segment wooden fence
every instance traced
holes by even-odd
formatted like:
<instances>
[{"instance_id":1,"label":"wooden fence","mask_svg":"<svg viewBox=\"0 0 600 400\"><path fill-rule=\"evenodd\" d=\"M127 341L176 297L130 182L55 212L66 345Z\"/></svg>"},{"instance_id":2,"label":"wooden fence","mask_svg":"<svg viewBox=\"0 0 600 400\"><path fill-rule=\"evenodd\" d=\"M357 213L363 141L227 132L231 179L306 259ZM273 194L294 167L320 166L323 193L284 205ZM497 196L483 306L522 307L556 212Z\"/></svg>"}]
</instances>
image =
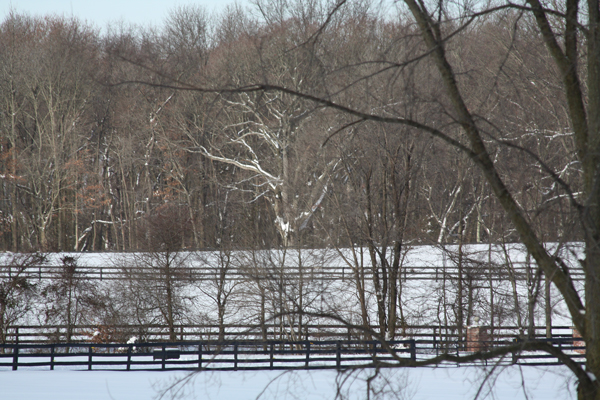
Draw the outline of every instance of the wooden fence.
<instances>
[{"instance_id":1,"label":"wooden fence","mask_svg":"<svg viewBox=\"0 0 600 400\"><path fill-rule=\"evenodd\" d=\"M0 369L45 368L52 370L59 368L73 369L134 370L186 370L207 369L211 370L302 369L341 369L349 367L363 366L367 367L381 361L394 361L391 353L383 347L379 341L230 341L223 342L211 341L209 342L180 342L113 344L10 344L0 345ZM414 340L389 342L397 356L416 361L416 348Z\"/></svg>"},{"instance_id":2,"label":"wooden fence","mask_svg":"<svg viewBox=\"0 0 600 400\"><path fill-rule=\"evenodd\" d=\"M364 339L363 331L340 324L305 324L300 328L292 330L279 324L270 323L262 325L210 325L175 325L174 330L178 341L210 341L219 339L220 329L224 330L224 340L291 340L295 338L299 340L355 340ZM73 343L89 343L97 332L103 342L125 342L133 336L144 342L168 342L171 334L165 325L117 325L111 326L77 325L68 330L65 325L22 325L7 327L5 342L11 344L32 344L63 343L67 341L67 331L71 336L68 340ZM437 348L452 347L466 337L466 326L460 330L455 326L414 325L396 328L398 338L430 341ZM511 341L527 333L527 327L509 326L486 327L489 340L499 342ZM535 326L533 339L553 338L551 339L573 338L573 329L569 326L553 326L548 337L547 326ZM379 326L370 326L370 330L377 333Z\"/></svg>"},{"instance_id":3,"label":"wooden fence","mask_svg":"<svg viewBox=\"0 0 600 400\"><path fill-rule=\"evenodd\" d=\"M337 341L219 341L106 344L83 343L79 344L0 344L0 370L34 369L132 370L274 370L367 368L377 366L392 367L399 364L394 356L410 361L424 360L440 354L432 351L431 341L408 340L387 342L387 348L378 341ZM494 362L503 364L538 365L556 365L561 364L554 356L540 352L515 353ZM577 362L583 363L583 349L571 338L544 340L560 348ZM487 342L486 347L505 345L509 343ZM465 354L458 343L456 344L456 355Z\"/></svg>"},{"instance_id":4,"label":"wooden fence","mask_svg":"<svg viewBox=\"0 0 600 400\"><path fill-rule=\"evenodd\" d=\"M335 281L349 279L353 279L353 269L347 266L325 266L317 267L306 267L299 272L298 268L288 267L280 269L266 269L228 268L226 274L228 280L268 279L281 278L292 280L302 279L311 280ZM161 271L157 268L153 268L138 266L129 266L125 268L108 264L101 266L77 266L73 279L90 280L121 280L133 275L138 279L165 279L160 277ZM500 265L465 265L462 269L463 276L470 275L474 280L487 281L503 281L508 279L527 280L528 272L524 263L514 262L510 274L507 268ZM406 265L401 270L401 278L405 280L422 280L457 279L458 271L455 265L444 266L440 265ZM0 279L9 278L18 272L20 277L43 280L59 279L64 270L64 265L48 265L30 266L21 270L17 267L0 265ZM222 272L219 268L204 266L200 267L192 266L175 268L170 272L178 279L193 281L213 281L218 278ZM574 281L581 281L585 278L582 268L573 268L569 271ZM364 272L366 278L371 278L371 270L367 267Z\"/></svg>"}]
</instances>

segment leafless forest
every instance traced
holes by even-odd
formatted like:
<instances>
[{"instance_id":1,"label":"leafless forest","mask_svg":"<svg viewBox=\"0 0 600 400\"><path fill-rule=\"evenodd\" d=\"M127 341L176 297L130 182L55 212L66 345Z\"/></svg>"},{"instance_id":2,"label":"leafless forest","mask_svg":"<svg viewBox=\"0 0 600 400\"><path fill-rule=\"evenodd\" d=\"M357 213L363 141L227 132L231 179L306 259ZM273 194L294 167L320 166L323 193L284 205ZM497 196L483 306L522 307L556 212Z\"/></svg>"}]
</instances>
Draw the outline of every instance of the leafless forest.
<instances>
[{"instance_id":1,"label":"leafless forest","mask_svg":"<svg viewBox=\"0 0 600 400\"><path fill-rule=\"evenodd\" d=\"M320 30L328 11L315 3L299 2L286 8L264 3L257 14L234 7L216 18L197 8L175 8L159 30L114 25L105 35L76 19L11 14L0 26L0 183L0 249L15 251L85 251L149 249L165 233L182 248L268 248L284 246L312 247L447 243L512 242L520 240L481 174L465 154L413 127L365 121L288 93L261 91L215 93L173 89L177 86L228 89L263 82L324 98L335 98L350 107L389 116L407 115L430 125L456 130L434 64L422 54L425 46L413 21L398 10L357 3L338 11L325 28ZM490 134L484 138L503 178L543 241L570 241L583 239L566 206L566 194L540 165L540 161L578 192L581 178L560 80L532 17L511 9L481 18L455 33L447 43L447 55L457 67L457 77L474 115L484 117ZM511 148L498 143L509 140Z\"/></svg>"}]
</instances>

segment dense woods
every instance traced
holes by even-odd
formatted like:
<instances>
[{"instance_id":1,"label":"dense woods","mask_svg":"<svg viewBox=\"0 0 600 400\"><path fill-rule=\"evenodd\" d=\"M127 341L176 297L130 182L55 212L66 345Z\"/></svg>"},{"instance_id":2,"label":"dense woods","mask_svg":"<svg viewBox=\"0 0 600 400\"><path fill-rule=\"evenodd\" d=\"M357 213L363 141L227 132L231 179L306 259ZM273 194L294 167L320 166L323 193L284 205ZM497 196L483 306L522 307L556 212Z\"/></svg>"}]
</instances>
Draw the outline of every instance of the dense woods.
<instances>
[{"instance_id":1,"label":"dense woods","mask_svg":"<svg viewBox=\"0 0 600 400\"><path fill-rule=\"evenodd\" d=\"M0 25L1 160L0 249L15 251L84 251L148 249L154 219L164 217L182 231L181 248L264 248L284 246L317 247L404 243L510 242L519 240L482 176L464 154L411 127L362 121L288 93L251 91L213 93L172 89L176 83L213 88L234 88L262 81L319 97L335 96L347 106L391 116L405 115L441 127L452 123L434 65L420 55L424 45L413 22L392 9L384 13L363 3L341 9L321 31L327 9L301 2L280 9L263 3L259 14L232 7L215 19L198 7L175 8L159 29L115 26L104 33L75 19L11 14ZM549 168L578 193L581 178L559 78L532 19L512 9L485 17L457 32L447 44L448 57L458 64L458 78L474 114L485 118L490 135L485 139L502 175L540 236L546 241L571 241L583 238L566 206L565 192L543 168ZM497 141L510 141L513 147L501 146ZM136 81L150 85L123 84Z\"/></svg>"}]
</instances>

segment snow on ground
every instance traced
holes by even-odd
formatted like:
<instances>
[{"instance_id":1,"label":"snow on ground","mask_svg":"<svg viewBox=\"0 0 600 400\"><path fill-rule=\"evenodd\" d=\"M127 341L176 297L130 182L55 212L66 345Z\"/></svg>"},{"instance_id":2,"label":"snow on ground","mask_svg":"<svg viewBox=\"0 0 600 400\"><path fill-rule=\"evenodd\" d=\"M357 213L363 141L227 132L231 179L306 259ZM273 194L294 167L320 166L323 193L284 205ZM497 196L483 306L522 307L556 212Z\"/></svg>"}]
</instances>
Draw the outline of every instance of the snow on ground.
<instances>
[{"instance_id":1,"label":"snow on ground","mask_svg":"<svg viewBox=\"0 0 600 400\"><path fill-rule=\"evenodd\" d=\"M300 259L304 275L303 302L306 312L341 311L350 320L360 314L356 285L351 268L355 260L351 249L311 249L293 250L238 251L231 253L234 270L227 270L230 294L224 322L229 325L259 323L258 314L261 301L258 297L265 289L256 287L257 279L248 279L234 273L238 268L248 274L277 280L282 270L290 272L298 271ZM458 246L450 245L445 247L427 246L406 247L402 267L402 313L408 325L452 325L455 302L458 291L455 280L440 278L446 274L456 274ZM491 324L490 311L493 303L495 312L494 325L519 325L528 320L524 312L517 318L516 308L527 309L529 285L523 278L512 283L506 274L509 268L522 268L527 261L527 254L520 244L508 244L504 247L497 245L466 245L461 248L462 264L473 267L476 283L472 292L472 313L480 318L482 326ZM213 280L187 282L178 294L188 307L186 314L187 320L179 322L194 324L217 323L217 310L214 300L217 287ZM49 253L48 265L58 266L62 257L69 256L77 259L77 264L97 274L102 270L120 271L123 266L145 265L148 260L140 260L142 253ZM222 262L219 251L180 252L181 266L205 268L208 274L220 272ZM557 253L574 272L580 271L579 258L583 258L581 242L566 244L557 251L557 245L548 242L547 246L552 253ZM556 288L551 287L552 322L553 326L572 326L571 318ZM372 283L368 278L365 287L367 308L373 321L377 320L376 295ZM270 309L269 304L275 304L282 299L275 289L279 285L270 285L264 294L267 298L267 319L284 309ZM98 288L119 298L123 288L115 288L115 280L94 281ZM545 326L544 300L540 294L534 314L534 325ZM417 280L412 268L428 268L435 271L436 280ZM35 310L14 325L35 325L44 310ZM293 301L299 297L291 274L286 282L286 297ZM488 266L491 261L505 274L493 281L491 291L488 285L488 276L492 270ZM358 265L370 265L369 252L358 247L356 255ZM336 273L336 280L320 279L322 273ZM10 257L10 253L0 253L0 266ZM576 288L583 293L583 282L575 280ZM327 323L331 321L311 320L307 323ZM159 319L159 314L147 316ZM340 270L344 278L339 279ZM235 285L241 279L243 284Z\"/></svg>"},{"instance_id":2,"label":"snow on ground","mask_svg":"<svg viewBox=\"0 0 600 400\"><path fill-rule=\"evenodd\" d=\"M222 371L202 372L191 375L181 372L44 371L0 371L0 397L5 400L148 400L158 398L164 393L163 399L243 400L250 399L335 399L338 385L342 383L340 392L344 399L366 399L366 378L374 371L365 371L339 374L335 371L302 371L288 372L266 371ZM411 399L416 400L439 399L451 400L474 399L481 387L480 399L575 399L575 383L567 369L561 366L539 368L510 366L494 372L490 377L483 368L473 367L426 368L382 370L378 379L373 380L373 388L380 390L382 382L387 381L382 398L371 395L370 399ZM164 391L182 378L187 382L174 392ZM489 376L485 385L480 385L485 376ZM491 391L488 384L493 384Z\"/></svg>"},{"instance_id":3,"label":"snow on ground","mask_svg":"<svg viewBox=\"0 0 600 400\"><path fill-rule=\"evenodd\" d=\"M17 371L0 371L0 400L7 400L143 400L155 399L172 383L187 376L180 372L162 372L60 371L21 370ZM370 370L352 375L338 374L334 371L304 371L283 373L270 371L252 372L219 371L197 373L183 389L184 399L217 399L221 400L270 399L336 399L337 383L343 382L341 393L349 399L367 399L365 378ZM387 378L391 392L380 398L391 399L395 398L420 400L433 399L475 399L485 372L481 368L471 367L433 368L385 370L381 372L381 379L374 380L375 387ZM504 368L500 376L492 376L487 382L494 383L492 392L485 385L478 399L575 399L575 382L566 367L521 367ZM442 289L434 285L427 285L422 281L406 281L404 290L406 313L416 322L427 323L438 318L435 305L437 298L431 294ZM354 292L352 282L335 282L315 289L316 297L325 291L336 294L331 299L352 308ZM429 248L416 248L413 253L407 255L406 265L419 265L438 264L442 254ZM106 265L119 254L87 254L78 254L80 266ZM195 303L208 317L212 317L211 304L198 294ZM523 262L522 251L517 247L511 250L512 261ZM556 324L570 324L561 312L552 320ZM473 247L471 256L475 257L475 250L481 250L482 261L490 258L489 251ZM520 284L516 290L526 299L526 287ZM570 254L574 265L578 251L574 250ZM173 399L172 393L168 393L162 399ZM499 290L508 283L502 282L495 288ZM556 303L555 312L563 306ZM236 319L233 313L228 318ZM237 312L238 318L244 312Z\"/></svg>"}]
</instances>

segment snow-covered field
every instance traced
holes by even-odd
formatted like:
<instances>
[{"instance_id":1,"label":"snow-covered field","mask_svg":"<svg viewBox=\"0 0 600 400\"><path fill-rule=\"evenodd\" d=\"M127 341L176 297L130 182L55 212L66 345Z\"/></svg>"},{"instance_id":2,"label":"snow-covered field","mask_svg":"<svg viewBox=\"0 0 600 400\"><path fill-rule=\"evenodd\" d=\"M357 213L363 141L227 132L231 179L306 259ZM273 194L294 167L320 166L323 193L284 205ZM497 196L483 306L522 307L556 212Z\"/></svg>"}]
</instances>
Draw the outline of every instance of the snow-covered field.
<instances>
[{"instance_id":1,"label":"snow-covered field","mask_svg":"<svg viewBox=\"0 0 600 400\"><path fill-rule=\"evenodd\" d=\"M203 372L190 376L182 372L159 372L65 371L20 370L16 371L0 371L0 400L39 400L101 399L128 400L161 398L168 399L177 397L194 399L336 399L336 393L341 393L344 399L367 399L366 380L373 371L369 370L341 375L334 371L256 372ZM385 370L372 383L379 397L373 394L368 398L430 399L575 399L575 380L565 367L502 367L486 380L487 370L471 367L424 368ZM451 304L457 292L452 280L427 281L406 279L403 283L402 306L409 324L439 324L450 312L439 307L440 302ZM356 313L356 287L348 274L346 279L332 281L308 280L303 290L307 310L337 309L352 315ZM493 284L494 308L502 305L505 315L495 323L516 324L513 308L517 302L524 310L527 299L527 282L517 281L512 288L509 281L495 280ZM225 323L252 322L257 314L258 297L249 285L256 281L248 280L246 284L233 287L230 301L237 306L227 310ZM519 246L502 251L484 246L469 246L470 265L487 264L503 265L507 268L527 261L524 253ZM215 321L216 308L212 301L211 281L184 288L183 294L191 299L190 314L205 322ZM443 274L456 268L456 262L445 252L424 246L407 252L403 265L408 268L412 265L426 265L440 267ZM78 265L89 267L133 263L134 254L83 254L77 254ZM308 251L303 257L302 266L318 275L320 265L344 268L342 253L332 257ZM260 271L278 271L280 267L298 269L293 260L300 259L299 255L288 254L284 263L276 252L268 254L255 268L264 265ZM480 316L484 325L489 312L488 296L492 288L478 287L473 295L476 304L474 314ZM552 290L553 324L570 326L570 320L558 295ZM571 245L560 254L575 270L580 249ZM218 254L205 253L198 262L218 270L219 263L210 259ZM188 382L176 393L165 391L174 383L188 377ZM374 313L374 296L372 288L366 285L368 309ZM542 303L535 311L535 324L544 323ZM290 282L285 295L293 300L297 290ZM97 282L101 287L112 290L113 283L109 281ZM56 259L50 262L58 264L64 253L53 255ZM274 313L279 310L273 306L267 313ZM274 292L273 303L279 297Z\"/></svg>"},{"instance_id":2,"label":"snow-covered field","mask_svg":"<svg viewBox=\"0 0 600 400\"><path fill-rule=\"evenodd\" d=\"M215 303L219 290L228 295L224 318L225 325L259 325L260 302L264 303L266 320L302 304L305 312L321 313L333 310L354 323L361 323L355 276L353 271L363 268L368 272L371 261L367 249L318 249L222 252L210 251L192 253L183 252L170 262L184 270L198 267L206 276L202 279L179 282L176 296L184 317L175 322L182 324L217 324L217 307ZM534 304L534 325L545 326L545 301L550 301L553 326L572 326L571 319L555 287L550 288L550 298L545 298L539 285L526 280L523 271L528 265L530 280L535 277L535 267L520 244L502 245L464 245L459 256L457 246L424 246L406 247L403 254L400 285L400 311L408 326L425 325L452 325L456 322L455 309L459 292L456 278L459 262L463 269L462 305L470 304L470 315L480 318L482 326L491 324L493 308L493 325L522 326L528 323L527 306L530 301ZM93 281L98 290L119 301L130 292L138 293L139 301L145 300L137 289L144 286L126 284L127 279L138 279L134 272L122 275L125 268L156 267L158 253L151 255L139 253L50 253L47 265L60 267L62 257L70 256L89 274L100 274L104 271L104 281ZM575 274L582 270L577 259L582 257L581 243L570 243L559 248L554 244L547 244L548 248L562 258ZM372 321L377 321L376 293L371 280L368 276L364 285L366 309ZM34 309L13 325L36 325L45 311ZM149 305L155 310L144 316L144 323L164 323L155 303ZM105 325L101 320L79 318L77 323ZM0 266L11 257L10 253L0 254ZM332 321L304 320L305 324L328 323ZM226 283L221 287L218 278L222 272ZM429 270L426 281L420 274L423 269ZM583 293L582 281L575 281L576 287ZM132 316L135 310L125 310L122 314ZM120 282L105 278L112 273ZM297 279L302 269L302 285ZM125 304L116 304L117 308L124 310ZM287 325L294 325L295 321L286 321ZM121 324L133 323L124 319Z\"/></svg>"},{"instance_id":3,"label":"snow-covered field","mask_svg":"<svg viewBox=\"0 0 600 400\"><path fill-rule=\"evenodd\" d=\"M7 400L147 400L161 398L237 400L256 399L335 399L339 387L344 399L367 399L366 380L374 371L368 370L350 374L331 371L261 372L205 372L193 374L178 372L39 371L10 371L0 372L0 399ZM481 367L450 367L385 370L380 372L380 378L373 380L372 387L380 393L379 397L371 393L370 399L412 399L416 400L437 399L474 399L481 388L479 399L575 399L575 383L566 367L503 367L490 375ZM170 386L183 379L184 383L175 386L176 391L168 391Z\"/></svg>"}]
</instances>

